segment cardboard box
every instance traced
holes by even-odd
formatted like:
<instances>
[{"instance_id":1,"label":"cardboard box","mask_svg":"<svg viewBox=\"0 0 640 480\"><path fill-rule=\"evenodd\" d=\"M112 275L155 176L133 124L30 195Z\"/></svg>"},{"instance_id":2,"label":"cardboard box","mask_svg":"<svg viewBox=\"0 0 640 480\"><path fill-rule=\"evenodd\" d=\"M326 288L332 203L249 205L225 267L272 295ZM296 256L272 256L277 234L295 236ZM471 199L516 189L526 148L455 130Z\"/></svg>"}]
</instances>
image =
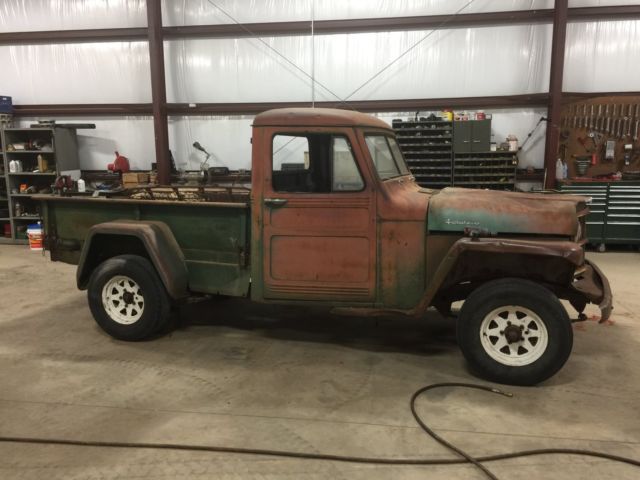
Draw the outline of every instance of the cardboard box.
<instances>
[{"instance_id":1,"label":"cardboard box","mask_svg":"<svg viewBox=\"0 0 640 480\"><path fill-rule=\"evenodd\" d=\"M143 172L130 172L122 174L122 183L125 188L130 187L134 187L140 185L147 185L149 182L149 173Z\"/></svg>"}]
</instances>

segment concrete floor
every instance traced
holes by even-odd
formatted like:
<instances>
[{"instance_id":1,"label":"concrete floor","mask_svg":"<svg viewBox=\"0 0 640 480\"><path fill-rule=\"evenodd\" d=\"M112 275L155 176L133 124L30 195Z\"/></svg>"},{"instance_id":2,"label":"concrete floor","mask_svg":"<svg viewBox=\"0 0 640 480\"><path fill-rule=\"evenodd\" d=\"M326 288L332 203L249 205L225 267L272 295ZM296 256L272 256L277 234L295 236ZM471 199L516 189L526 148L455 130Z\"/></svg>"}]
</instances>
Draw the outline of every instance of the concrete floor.
<instances>
[{"instance_id":1,"label":"concrete floor","mask_svg":"<svg viewBox=\"0 0 640 480\"><path fill-rule=\"evenodd\" d=\"M233 300L189 306L181 316L182 326L168 336L144 343L124 343L109 338L93 323L84 292L76 291L74 266L54 263L24 247L0 246L0 435L54 437L94 440L206 444L387 457L448 457L452 455L416 427L407 405L413 391L426 384L444 381L477 382L468 372L456 346L453 325L434 313L424 322L401 318L371 319L335 317L322 310L285 309L253 305ZM596 449L640 459L640 253L589 254L610 277L617 304L610 326L590 321L575 326L575 347L569 362L553 379L536 388L508 388L516 394L513 400L476 391L440 390L417 402L422 415L441 435L476 455L552 446ZM484 478L470 466L392 467L221 454L31 445L0 443L0 479L234 478L429 479ZM639 469L596 459L549 455L489 464L500 479L640 479Z\"/></svg>"}]
</instances>

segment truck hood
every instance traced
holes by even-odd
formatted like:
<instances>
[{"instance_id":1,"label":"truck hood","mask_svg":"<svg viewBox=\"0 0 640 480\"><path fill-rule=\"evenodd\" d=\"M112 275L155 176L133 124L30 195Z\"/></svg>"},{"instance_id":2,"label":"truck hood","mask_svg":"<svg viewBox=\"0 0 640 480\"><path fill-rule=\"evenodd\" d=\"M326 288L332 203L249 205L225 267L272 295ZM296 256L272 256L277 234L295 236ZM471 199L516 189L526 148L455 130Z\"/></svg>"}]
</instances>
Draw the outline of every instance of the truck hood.
<instances>
[{"instance_id":1,"label":"truck hood","mask_svg":"<svg viewBox=\"0 0 640 480\"><path fill-rule=\"evenodd\" d=\"M586 213L587 197L553 194L536 194L455 188L445 188L433 196L429 204L428 225L429 231L453 232L462 232L466 228L475 228L485 230L493 234L521 234L575 236L578 228L578 214Z\"/></svg>"}]
</instances>

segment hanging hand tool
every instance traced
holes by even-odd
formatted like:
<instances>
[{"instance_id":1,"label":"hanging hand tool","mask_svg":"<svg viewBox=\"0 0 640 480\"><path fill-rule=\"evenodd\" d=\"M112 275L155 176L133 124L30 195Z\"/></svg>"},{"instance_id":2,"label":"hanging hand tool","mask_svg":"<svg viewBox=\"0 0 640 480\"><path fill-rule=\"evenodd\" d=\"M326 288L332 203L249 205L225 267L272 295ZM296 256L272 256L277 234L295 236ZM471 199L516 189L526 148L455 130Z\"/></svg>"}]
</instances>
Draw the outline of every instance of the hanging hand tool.
<instances>
[{"instance_id":1,"label":"hanging hand tool","mask_svg":"<svg viewBox=\"0 0 640 480\"><path fill-rule=\"evenodd\" d=\"M593 129L595 126L595 105L592 104L590 107L590 113L589 124L589 128Z\"/></svg>"},{"instance_id":2,"label":"hanging hand tool","mask_svg":"<svg viewBox=\"0 0 640 480\"><path fill-rule=\"evenodd\" d=\"M583 119L582 112L582 105L578 105L577 108L577 128L581 128L582 126Z\"/></svg>"},{"instance_id":3,"label":"hanging hand tool","mask_svg":"<svg viewBox=\"0 0 640 480\"><path fill-rule=\"evenodd\" d=\"M638 130L640 125L640 119L637 119L635 122L634 129L634 133L633 140L636 141L638 140L638 136L639 134Z\"/></svg>"},{"instance_id":4,"label":"hanging hand tool","mask_svg":"<svg viewBox=\"0 0 640 480\"><path fill-rule=\"evenodd\" d=\"M590 153L594 153L596 148L595 141L591 135L590 135L586 137L578 137L577 139L580 144L584 147L586 152L592 154ZM589 139L592 141L593 145L593 149L590 149L587 144Z\"/></svg>"},{"instance_id":5,"label":"hanging hand tool","mask_svg":"<svg viewBox=\"0 0 640 480\"><path fill-rule=\"evenodd\" d=\"M616 141L614 140L607 140L605 146L605 160L609 161L613 161L615 158L615 151Z\"/></svg>"},{"instance_id":6,"label":"hanging hand tool","mask_svg":"<svg viewBox=\"0 0 640 480\"><path fill-rule=\"evenodd\" d=\"M603 139L603 135L595 131L590 131L589 136L593 143L593 148L591 151L591 165L596 165L598 162L598 152L600 148L600 143ZM585 148L586 150L586 145Z\"/></svg>"},{"instance_id":7,"label":"hanging hand tool","mask_svg":"<svg viewBox=\"0 0 640 480\"><path fill-rule=\"evenodd\" d=\"M602 104L598 104L598 109L596 121L596 127L597 131L601 132L603 127L604 119L602 116Z\"/></svg>"},{"instance_id":8,"label":"hanging hand tool","mask_svg":"<svg viewBox=\"0 0 640 480\"><path fill-rule=\"evenodd\" d=\"M626 166L630 165L631 161L631 158L633 150L633 145L631 144L625 144L624 147L624 165Z\"/></svg>"},{"instance_id":9,"label":"hanging hand tool","mask_svg":"<svg viewBox=\"0 0 640 480\"><path fill-rule=\"evenodd\" d=\"M572 125L573 128L576 128L577 124L577 104L573 104L573 109L572 107L573 112Z\"/></svg>"},{"instance_id":10,"label":"hanging hand tool","mask_svg":"<svg viewBox=\"0 0 640 480\"><path fill-rule=\"evenodd\" d=\"M623 128L624 118L620 117L618 120L618 126L616 135L618 138L622 138L623 132Z\"/></svg>"}]
</instances>

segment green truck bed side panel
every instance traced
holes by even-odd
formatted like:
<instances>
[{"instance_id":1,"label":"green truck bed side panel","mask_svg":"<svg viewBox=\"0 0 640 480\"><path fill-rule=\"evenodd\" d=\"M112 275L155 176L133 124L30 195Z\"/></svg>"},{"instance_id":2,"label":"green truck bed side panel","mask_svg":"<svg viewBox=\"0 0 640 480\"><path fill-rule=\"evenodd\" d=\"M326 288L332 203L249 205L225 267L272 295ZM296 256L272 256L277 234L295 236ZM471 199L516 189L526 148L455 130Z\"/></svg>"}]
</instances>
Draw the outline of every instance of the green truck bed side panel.
<instances>
[{"instance_id":1,"label":"green truck bed side panel","mask_svg":"<svg viewBox=\"0 0 640 480\"><path fill-rule=\"evenodd\" d=\"M189 289L194 292L238 296L247 296L250 282L249 257L249 206L208 203L198 204L183 202L139 202L128 200L61 198L50 197L46 199L40 198L45 205L45 227L47 235L56 239L60 247L56 247L52 259L72 263L78 263L81 248L90 227L96 224L117 220L151 220L165 223L171 230L183 253L187 264Z\"/></svg>"}]
</instances>

